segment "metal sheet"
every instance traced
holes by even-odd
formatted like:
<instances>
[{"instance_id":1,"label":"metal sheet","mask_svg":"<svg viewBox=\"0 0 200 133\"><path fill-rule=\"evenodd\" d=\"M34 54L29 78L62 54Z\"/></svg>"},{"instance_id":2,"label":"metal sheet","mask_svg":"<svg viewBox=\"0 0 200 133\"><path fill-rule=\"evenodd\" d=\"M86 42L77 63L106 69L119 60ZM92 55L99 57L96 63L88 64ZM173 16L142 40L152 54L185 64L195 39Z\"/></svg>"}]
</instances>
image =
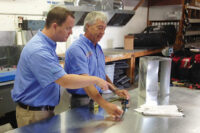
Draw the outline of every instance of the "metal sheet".
<instances>
[{"instance_id":1,"label":"metal sheet","mask_svg":"<svg viewBox=\"0 0 200 133\"><path fill-rule=\"evenodd\" d=\"M179 20L181 19L182 11L182 5L168 5L164 6L151 6L149 9L149 20L152 21L150 20L154 21L159 20L157 21L166 20Z\"/></svg>"},{"instance_id":2,"label":"metal sheet","mask_svg":"<svg viewBox=\"0 0 200 133\"><path fill-rule=\"evenodd\" d=\"M130 91L131 97L130 103L130 107L124 116L123 120L118 122L105 120L106 113L102 109L96 114L92 113L88 108L79 108L59 114L52 118L33 124L17 129L7 132L10 133L37 133L41 132L50 133L199 133L200 131L200 125L199 127L200 122L199 118L200 118L200 90L192 90L185 88L179 88L175 87L171 89L170 96L165 97L169 100L169 104L175 104L184 109L185 117L162 117L144 116L134 111L135 107L136 108L144 102L142 98L138 94L138 89Z\"/></svg>"},{"instance_id":3,"label":"metal sheet","mask_svg":"<svg viewBox=\"0 0 200 133\"><path fill-rule=\"evenodd\" d=\"M99 10L97 11L101 11L103 12L107 15L108 21L108 26L122 26L127 24L130 19L134 16L135 12L136 11L131 10L127 10L111 9L107 9L107 7L101 7L104 9L96 9L95 7L91 6L77 6L67 5L66 3L65 7L70 10L74 12L75 20L75 25L83 25L84 21L85 18L88 13L89 12ZM44 14L47 14L45 11Z\"/></svg>"},{"instance_id":4,"label":"metal sheet","mask_svg":"<svg viewBox=\"0 0 200 133\"><path fill-rule=\"evenodd\" d=\"M139 72L139 82L140 96L144 97L146 104L158 104L158 100L157 102L158 97L163 97L169 94L170 90L170 82L171 64L171 60L172 59L159 56L143 56L145 57L140 57Z\"/></svg>"},{"instance_id":5,"label":"metal sheet","mask_svg":"<svg viewBox=\"0 0 200 133\"><path fill-rule=\"evenodd\" d=\"M14 46L16 44L15 41L16 32L14 31L0 31L0 46Z\"/></svg>"}]
</instances>

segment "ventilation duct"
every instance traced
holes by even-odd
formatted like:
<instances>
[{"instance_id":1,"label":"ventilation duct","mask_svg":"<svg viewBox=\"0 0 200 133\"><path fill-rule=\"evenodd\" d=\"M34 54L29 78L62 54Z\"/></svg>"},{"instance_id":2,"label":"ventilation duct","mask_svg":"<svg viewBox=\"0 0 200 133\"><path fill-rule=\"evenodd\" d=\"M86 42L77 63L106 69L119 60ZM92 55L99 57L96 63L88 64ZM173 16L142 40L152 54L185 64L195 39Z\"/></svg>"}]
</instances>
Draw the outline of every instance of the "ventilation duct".
<instances>
[{"instance_id":1,"label":"ventilation duct","mask_svg":"<svg viewBox=\"0 0 200 133\"><path fill-rule=\"evenodd\" d=\"M92 11L101 11L105 13L107 15L108 19L108 26L121 26L126 25L133 16L134 16L135 12L132 10L124 10L124 5L123 0L75 0L72 5L66 2L65 4L66 8L74 12L75 18L75 25L83 25L84 20L87 14L88 13Z\"/></svg>"}]
</instances>

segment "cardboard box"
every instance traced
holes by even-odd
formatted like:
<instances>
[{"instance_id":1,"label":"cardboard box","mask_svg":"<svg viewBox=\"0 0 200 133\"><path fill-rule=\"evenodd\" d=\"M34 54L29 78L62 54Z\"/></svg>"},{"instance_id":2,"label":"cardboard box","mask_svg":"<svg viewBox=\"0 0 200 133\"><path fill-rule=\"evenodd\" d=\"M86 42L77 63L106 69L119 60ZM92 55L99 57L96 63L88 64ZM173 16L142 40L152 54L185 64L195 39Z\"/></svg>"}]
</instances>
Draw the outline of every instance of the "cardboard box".
<instances>
[{"instance_id":1,"label":"cardboard box","mask_svg":"<svg viewBox=\"0 0 200 133\"><path fill-rule=\"evenodd\" d=\"M195 6L200 6L200 0L195 0Z\"/></svg>"},{"instance_id":2,"label":"cardboard box","mask_svg":"<svg viewBox=\"0 0 200 133\"><path fill-rule=\"evenodd\" d=\"M124 37L124 49L131 50L135 49L134 48L134 35L128 35Z\"/></svg>"}]
</instances>

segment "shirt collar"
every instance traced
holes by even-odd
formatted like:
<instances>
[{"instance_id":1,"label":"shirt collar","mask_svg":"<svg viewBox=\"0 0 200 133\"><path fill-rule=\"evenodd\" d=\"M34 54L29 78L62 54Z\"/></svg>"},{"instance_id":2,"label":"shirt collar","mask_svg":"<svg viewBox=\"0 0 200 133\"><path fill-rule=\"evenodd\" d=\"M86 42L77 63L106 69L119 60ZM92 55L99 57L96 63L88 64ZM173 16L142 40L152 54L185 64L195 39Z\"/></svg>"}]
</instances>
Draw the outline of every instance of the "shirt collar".
<instances>
[{"instance_id":1,"label":"shirt collar","mask_svg":"<svg viewBox=\"0 0 200 133\"><path fill-rule=\"evenodd\" d=\"M43 33L42 34L41 30L38 31L39 36L42 36L44 40L48 42L47 44L54 49L56 49L57 44L56 43L56 42L51 39Z\"/></svg>"},{"instance_id":2,"label":"shirt collar","mask_svg":"<svg viewBox=\"0 0 200 133\"><path fill-rule=\"evenodd\" d=\"M87 38L82 34L80 34L81 41L82 39L85 43L86 41L86 44L93 48L95 48L98 46L99 46L98 42L96 45L96 47L95 47L93 43Z\"/></svg>"}]
</instances>

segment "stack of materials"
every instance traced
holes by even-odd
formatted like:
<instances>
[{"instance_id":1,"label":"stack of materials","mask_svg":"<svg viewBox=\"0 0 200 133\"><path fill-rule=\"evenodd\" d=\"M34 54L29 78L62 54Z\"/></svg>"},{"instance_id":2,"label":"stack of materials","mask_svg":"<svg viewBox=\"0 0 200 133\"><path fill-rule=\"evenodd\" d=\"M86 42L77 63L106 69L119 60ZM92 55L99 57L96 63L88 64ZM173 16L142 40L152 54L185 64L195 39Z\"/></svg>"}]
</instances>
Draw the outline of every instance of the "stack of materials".
<instances>
[{"instance_id":1,"label":"stack of materials","mask_svg":"<svg viewBox=\"0 0 200 133\"><path fill-rule=\"evenodd\" d=\"M129 88L131 86L130 82L130 78L128 77L126 72L129 67L129 66L126 62L128 61L126 60L121 60L123 61L118 61L110 63L107 63L105 69L106 73L110 79L114 84L114 85L120 89Z\"/></svg>"},{"instance_id":2,"label":"stack of materials","mask_svg":"<svg viewBox=\"0 0 200 133\"><path fill-rule=\"evenodd\" d=\"M135 111L136 111L143 114L143 115L152 116L161 116L176 117L180 117L185 115L183 114L181 109L180 109L175 105L152 105L154 106L150 105L152 106L147 105L143 105L139 108L135 109Z\"/></svg>"},{"instance_id":3,"label":"stack of materials","mask_svg":"<svg viewBox=\"0 0 200 133\"><path fill-rule=\"evenodd\" d=\"M128 67L129 69L129 66L126 62L126 60L122 60L124 61L119 61L115 62L115 68L114 79L114 83L117 87L121 89L125 88L129 88L130 86L130 79L127 75L126 73L127 69Z\"/></svg>"}]
</instances>

